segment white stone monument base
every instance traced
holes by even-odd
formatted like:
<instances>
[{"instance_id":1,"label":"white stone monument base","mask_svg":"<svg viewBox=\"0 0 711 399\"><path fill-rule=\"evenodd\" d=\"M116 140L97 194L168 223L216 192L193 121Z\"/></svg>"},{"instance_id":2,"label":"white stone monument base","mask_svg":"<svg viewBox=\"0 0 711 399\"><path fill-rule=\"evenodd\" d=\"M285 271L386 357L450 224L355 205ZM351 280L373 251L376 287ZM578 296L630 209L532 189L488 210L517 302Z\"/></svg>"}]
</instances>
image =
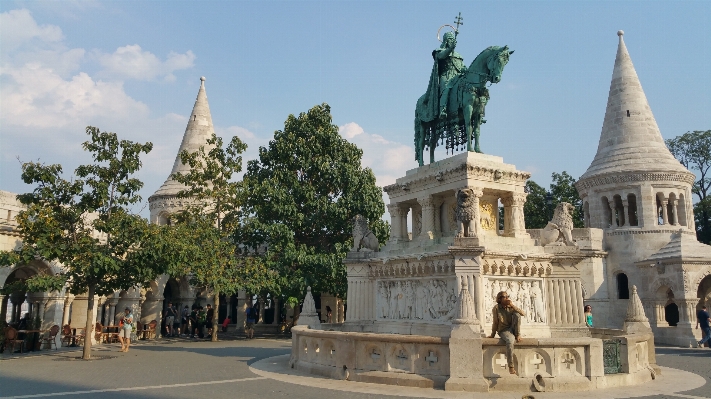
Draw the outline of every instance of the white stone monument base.
<instances>
[{"instance_id":1,"label":"white stone monument base","mask_svg":"<svg viewBox=\"0 0 711 399\"><path fill-rule=\"evenodd\" d=\"M649 333L620 334L621 330L595 330L600 337L620 339L621 370L616 374L605 374L603 360L603 341L599 338L525 338L514 347L515 374L510 374L506 362L504 342L500 339L480 338L482 363L476 366L476 355L469 362L450 361L450 338L416 335L387 334L313 330L302 326L292 328L292 344L291 367L303 372L335 379L393 385L463 391L518 392L544 391L549 392L585 391L606 388L642 384L653 380L660 372L654 357L653 335ZM469 377L451 371L452 365L478 371Z\"/></svg>"}]
</instances>

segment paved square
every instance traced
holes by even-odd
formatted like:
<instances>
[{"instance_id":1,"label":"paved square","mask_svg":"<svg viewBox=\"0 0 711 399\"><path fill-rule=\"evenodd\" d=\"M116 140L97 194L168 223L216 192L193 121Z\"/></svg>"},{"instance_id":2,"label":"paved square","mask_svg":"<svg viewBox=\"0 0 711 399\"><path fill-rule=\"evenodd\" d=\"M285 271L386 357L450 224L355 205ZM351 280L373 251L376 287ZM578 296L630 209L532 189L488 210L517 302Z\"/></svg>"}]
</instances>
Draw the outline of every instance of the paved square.
<instances>
[{"instance_id":1,"label":"paved square","mask_svg":"<svg viewBox=\"0 0 711 399\"><path fill-rule=\"evenodd\" d=\"M213 342L196 342L181 340L164 340L139 344L126 354L118 352L119 346L107 345L97 348L95 355L111 358L89 361L75 360L80 351L41 352L10 359L4 353L0 362L0 398L86 397L97 396L104 398L195 398L199 397L222 398L332 398L337 395L339 399L362 398L397 398L408 392L399 387L354 383L323 379L317 385L353 384L354 392L283 382L259 375L249 368L257 361L290 353L290 341L283 339L256 339L251 341L241 340ZM645 397L711 398L711 349L698 349L657 348L659 365L695 373L705 378L706 384L698 388L669 395ZM424 397L473 397L459 394L451 395L442 391L419 390ZM535 398L564 397L559 394L534 393ZM521 397L514 393L490 395L492 397ZM601 390L598 397L611 397ZM674 384L682 385L687 381L670 381Z\"/></svg>"}]
</instances>

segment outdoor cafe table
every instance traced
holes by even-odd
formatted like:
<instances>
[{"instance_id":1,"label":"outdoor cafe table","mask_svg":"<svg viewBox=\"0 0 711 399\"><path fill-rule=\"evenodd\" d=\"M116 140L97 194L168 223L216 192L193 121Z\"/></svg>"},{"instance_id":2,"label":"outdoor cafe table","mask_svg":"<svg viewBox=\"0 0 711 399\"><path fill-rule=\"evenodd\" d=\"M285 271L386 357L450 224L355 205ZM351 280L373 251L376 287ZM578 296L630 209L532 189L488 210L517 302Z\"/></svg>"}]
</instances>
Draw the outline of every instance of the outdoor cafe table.
<instances>
[{"instance_id":1,"label":"outdoor cafe table","mask_svg":"<svg viewBox=\"0 0 711 399\"><path fill-rule=\"evenodd\" d=\"M17 330L18 334L33 334L29 342L30 342L29 348L26 349L29 351L35 351L35 345L38 339L39 334L44 332L48 330L32 329L30 330Z\"/></svg>"},{"instance_id":2,"label":"outdoor cafe table","mask_svg":"<svg viewBox=\"0 0 711 399\"><path fill-rule=\"evenodd\" d=\"M72 332L71 338L72 336L72 341L71 345L68 346L71 347L75 347L79 346L76 344L77 333L77 330L85 330L85 327L73 327L69 326Z\"/></svg>"}]
</instances>

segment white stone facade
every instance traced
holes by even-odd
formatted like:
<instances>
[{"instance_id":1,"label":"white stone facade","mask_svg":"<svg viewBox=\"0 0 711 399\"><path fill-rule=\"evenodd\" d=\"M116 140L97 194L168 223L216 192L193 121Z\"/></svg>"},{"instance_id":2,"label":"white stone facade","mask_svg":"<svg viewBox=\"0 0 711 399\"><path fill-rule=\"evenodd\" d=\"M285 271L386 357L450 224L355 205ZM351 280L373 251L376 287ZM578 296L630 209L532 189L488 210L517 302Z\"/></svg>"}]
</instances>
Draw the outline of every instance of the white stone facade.
<instances>
[{"instance_id":1,"label":"white stone facade","mask_svg":"<svg viewBox=\"0 0 711 399\"><path fill-rule=\"evenodd\" d=\"M583 202L586 227L603 229L603 246L608 255L593 259L583 265L584 282L587 287L585 302L593 306L596 326L618 328L622 327L630 286L636 285L658 342L686 346L694 344L700 337L700 331L694 329L696 310L703 304L711 306L711 269L711 247L696 242L691 186L696 178L674 158L665 145L623 40L623 33L619 32L619 43L598 151L591 165L576 184Z\"/></svg>"}]
</instances>

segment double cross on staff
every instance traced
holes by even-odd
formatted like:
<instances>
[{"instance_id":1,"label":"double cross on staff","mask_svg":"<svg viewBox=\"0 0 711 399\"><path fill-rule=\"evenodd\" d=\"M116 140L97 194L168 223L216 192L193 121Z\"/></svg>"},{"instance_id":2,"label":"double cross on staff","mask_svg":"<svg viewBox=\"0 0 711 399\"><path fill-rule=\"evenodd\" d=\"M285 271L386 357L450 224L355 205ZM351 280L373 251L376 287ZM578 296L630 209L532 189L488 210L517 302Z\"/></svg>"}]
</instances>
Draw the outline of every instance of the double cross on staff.
<instances>
[{"instance_id":1,"label":"double cross on staff","mask_svg":"<svg viewBox=\"0 0 711 399\"><path fill-rule=\"evenodd\" d=\"M457 17L456 17L454 22L456 26L455 31L455 38L456 38L458 34L458 30L460 25L463 25L463 20L461 16L461 12L459 12Z\"/></svg>"}]
</instances>

